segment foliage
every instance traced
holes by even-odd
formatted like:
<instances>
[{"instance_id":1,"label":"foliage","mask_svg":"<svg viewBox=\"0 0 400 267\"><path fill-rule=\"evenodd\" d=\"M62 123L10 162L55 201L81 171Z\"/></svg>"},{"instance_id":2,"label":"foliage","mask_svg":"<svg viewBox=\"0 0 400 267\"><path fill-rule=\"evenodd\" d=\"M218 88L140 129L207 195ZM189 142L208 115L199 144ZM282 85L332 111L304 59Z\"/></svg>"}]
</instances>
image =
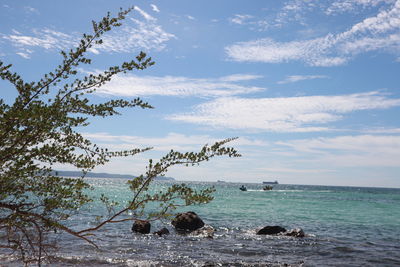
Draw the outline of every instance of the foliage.
<instances>
[{"instance_id":1,"label":"foliage","mask_svg":"<svg viewBox=\"0 0 400 267\"><path fill-rule=\"evenodd\" d=\"M138 98L129 101L121 99L113 100L98 104L91 103L87 97L118 74L134 70L143 70L153 65L152 59L142 52L132 60L109 68L99 74L91 74L81 77L76 68L83 64L91 64L91 60L85 56L91 48L102 44L101 36L119 25L132 8L120 11L116 17L112 17L108 13L100 22L93 22L93 34L84 34L77 47L66 52L62 51L63 62L53 71L45 75L38 82L26 82L18 74L11 71L11 66L0 61L0 77L14 86L18 94L13 103L8 104L0 98L0 247L19 253L25 263L35 262L40 266L43 258L53 245L46 242L46 238L52 231L63 231L97 246L89 237L94 231L109 223L141 218L158 219L170 216L177 206L206 203L212 200L212 188L196 191L185 185L173 185L164 191L153 194L148 193L149 186L156 176L163 175L172 165L194 165L216 156L227 155L231 157L241 156L232 148L223 147L231 139L227 139L210 146L206 145L198 152L183 153L171 151L157 162L150 160L145 173L129 181L132 197L128 205L116 211L106 195L100 198L109 207L109 213L102 218L94 228L76 230L66 226L65 221L82 206L93 200L86 194L90 187L83 176L78 179L60 177L54 174L53 164L70 164L86 172L105 163L114 157L131 156L147 151L152 148L111 151L98 146L80 134L76 129L89 125L89 118L95 116L107 117L120 114L116 109L137 107L145 109L154 107ZM150 202L159 202L159 210L151 213L145 212L146 205ZM128 211L133 215L127 216Z\"/></svg>"}]
</instances>

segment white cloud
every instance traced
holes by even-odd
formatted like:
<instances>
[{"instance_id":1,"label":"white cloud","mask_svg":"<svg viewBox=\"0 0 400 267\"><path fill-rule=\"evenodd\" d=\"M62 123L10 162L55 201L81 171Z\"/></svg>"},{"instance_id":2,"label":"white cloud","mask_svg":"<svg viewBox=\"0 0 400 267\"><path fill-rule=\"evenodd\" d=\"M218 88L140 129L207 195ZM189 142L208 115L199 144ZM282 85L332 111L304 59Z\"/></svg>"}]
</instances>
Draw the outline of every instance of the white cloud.
<instances>
[{"instance_id":1,"label":"white cloud","mask_svg":"<svg viewBox=\"0 0 400 267\"><path fill-rule=\"evenodd\" d=\"M135 26L128 24L123 27L114 33L104 36L102 45L94 47L97 49L107 52L113 52L117 53L134 51L138 49L153 50L159 51L164 49L166 45L165 43L171 39L175 38L174 35L164 31L161 26L157 24L153 17L152 17L145 21L143 21L131 18L130 21L137 25Z\"/></svg>"},{"instance_id":2,"label":"white cloud","mask_svg":"<svg viewBox=\"0 0 400 267\"><path fill-rule=\"evenodd\" d=\"M282 8L278 13L275 20L278 23L284 24L290 21L298 21L303 24L306 19L305 16L308 12L315 12L322 11L326 15L335 15L347 12L352 12L357 13L361 10L365 11L366 9L370 9L379 7L383 7L387 6L396 2L396 0L328 0L324 1L304 0L291 0L285 2Z\"/></svg>"},{"instance_id":3,"label":"white cloud","mask_svg":"<svg viewBox=\"0 0 400 267\"><path fill-rule=\"evenodd\" d=\"M28 48L39 47L43 48L47 50L52 50L56 49L59 50L66 49L76 44L76 40L70 35L50 29L46 28L41 30L33 30L33 36L25 36L19 33L18 31L14 30L14 34L8 35L2 35L2 38L9 41L16 47L23 50Z\"/></svg>"},{"instance_id":4,"label":"white cloud","mask_svg":"<svg viewBox=\"0 0 400 267\"><path fill-rule=\"evenodd\" d=\"M191 20L195 20L195 18L194 17L190 15L186 15L185 17Z\"/></svg>"},{"instance_id":5,"label":"white cloud","mask_svg":"<svg viewBox=\"0 0 400 267\"><path fill-rule=\"evenodd\" d=\"M351 35L357 33L363 33L367 32L376 33L383 33L392 30L399 30L400 22L400 1L396 1L392 8L388 10L383 10L379 12L376 16L367 18L361 22L356 24L347 32L343 33L343 36L348 37L346 36Z\"/></svg>"},{"instance_id":6,"label":"white cloud","mask_svg":"<svg viewBox=\"0 0 400 267\"><path fill-rule=\"evenodd\" d=\"M362 132L373 134L400 134L400 128L393 128L379 127L381 128L376 128L365 130Z\"/></svg>"},{"instance_id":7,"label":"white cloud","mask_svg":"<svg viewBox=\"0 0 400 267\"><path fill-rule=\"evenodd\" d=\"M278 82L278 84L281 84L292 83L305 80L320 79L328 78L328 76L322 75L289 75L291 76L287 76L284 80Z\"/></svg>"},{"instance_id":8,"label":"white cloud","mask_svg":"<svg viewBox=\"0 0 400 267\"><path fill-rule=\"evenodd\" d=\"M153 17L138 7L134 8L145 20L145 21L131 17L123 22L123 26L115 31L108 34L103 37L103 44L94 48L98 51L113 52L117 53L130 52L140 49L160 51L164 49L168 40L175 38L174 35L164 31L162 27L157 23L157 19Z\"/></svg>"},{"instance_id":9,"label":"white cloud","mask_svg":"<svg viewBox=\"0 0 400 267\"><path fill-rule=\"evenodd\" d=\"M36 9L32 7L28 6L25 6L24 9L27 13L33 13L40 14L40 12Z\"/></svg>"},{"instance_id":10,"label":"white cloud","mask_svg":"<svg viewBox=\"0 0 400 267\"><path fill-rule=\"evenodd\" d=\"M380 11L376 16L367 18L360 22L354 25L347 31L337 34L329 34L323 37L307 40L283 42L278 42L268 38L261 39L245 42L240 42L232 45L225 48L227 54L230 59L237 61L259 62L278 63L292 61L301 61L312 66L335 66L344 64L355 55L361 53L374 50L381 50L395 52L400 51L399 43L400 35L400 1L397 1L390 9Z\"/></svg>"},{"instance_id":11,"label":"white cloud","mask_svg":"<svg viewBox=\"0 0 400 267\"><path fill-rule=\"evenodd\" d=\"M340 120L345 114L355 111L374 109L383 109L398 106L400 106L400 99L392 99L387 97L379 92L369 92L367 93L333 96L311 96L279 98L241 98L237 97L221 98L196 106L192 113L175 114L167 117L167 119L222 128L238 129L248 131L300 132L326 131L330 129L324 125L329 122Z\"/></svg>"},{"instance_id":12,"label":"white cloud","mask_svg":"<svg viewBox=\"0 0 400 267\"><path fill-rule=\"evenodd\" d=\"M107 133L83 133L84 137L96 142L97 143L113 149L125 149L128 147L140 147L142 148L152 146L154 151L163 152L167 152L173 149L179 151L196 151L206 144L212 144L225 138L217 138L206 135L188 135L176 133L170 133L165 136L159 137L128 136L126 135L114 135ZM266 146L266 142L260 140L241 137L238 139L233 141L230 145L255 147Z\"/></svg>"},{"instance_id":13,"label":"white cloud","mask_svg":"<svg viewBox=\"0 0 400 267\"><path fill-rule=\"evenodd\" d=\"M239 82L261 78L261 76L240 74L213 79L189 78L187 77L171 76L158 77L154 76L138 76L129 74L115 76L110 82L98 89L97 93L125 96L140 96L159 95L178 96L182 97L191 96L207 97L214 96L228 96L263 91L265 88L250 86L246 86L239 84Z\"/></svg>"},{"instance_id":14,"label":"white cloud","mask_svg":"<svg viewBox=\"0 0 400 267\"><path fill-rule=\"evenodd\" d=\"M241 74L232 74L234 75L225 76L220 78L219 80L228 82L232 82L245 81L257 79L264 77L259 75Z\"/></svg>"},{"instance_id":15,"label":"white cloud","mask_svg":"<svg viewBox=\"0 0 400 267\"><path fill-rule=\"evenodd\" d=\"M237 14L232 17L228 18L228 21L233 24L242 25L246 25L248 26L250 30L257 31L264 31L271 27L271 23L272 23L269 19L256 17L252 15L244 14Z\"/></svg>"},{"instance_id":16,"label":"white cloud","mask_svg":"<svg viewBox=\"0 0 400 267\"><path fill-rule=\"evenodd\" d=\"M348 172L355 167L359 170L368 170L364 172L358 170L357 174L373 173L373 176L387 174L381 170L375 171L371 168L399 167L400 163L398 159L400 155L400 136L355 135L355 136L322 137L296 140L282 141L271 143L261 140L242 137L227 145L234 147L243 154L243 158L233 159L219 158L195 168L171 168L167 175L184 180L214 180L241 181L246 180L256 182L260 182L268 177L277 177L280 182L287 183L340 184L346 181L338 182L338 174L344 174L346 179L356 174ZM100 145L112 149L126 149L140 147L154 146L154 150L138 155L134 158L121 158L112 160L109 164L100 167L95 171L102 171L112 173L127 173L138 174L144 171L148 158L157 159L172 149L179 151L197 151L206 143L211 144L222 139L217 138L206 135L188 135L177 133L170 133L164 136L154 137L114 135L107 133L84 133L84 136L94 141ZM365 181L364 186L369 184ZM363 180L367 177L361 176ZM282 153L286 151L286 156Z\"/></svg>"},{"instance_id":17,"label":"white cloud","mask_svg":"<svg viewBox=\"0 0 400 267\"><path fill-rule=\"evenodd\" d=\"M112 52L116 53L129 52L134 52L140 49L160 51L165 48L166 42L175 37L174 35L167 32L157 23L157 19L153 17L138 7L134 8L143 19L142 20L130 17L123 21L123 26L105 34L102 38L104 43L93 47L90 51L98 55L101 52ZM68 34L46 28L39 30L33 30L33 35L24 35L15 30L10 35L1 34L0 38L10 41L13 46L17 48L17 53L22 56L27 56L26 48L41 48L49 51L70 49L76 45L79 40L80 34L76 33L72 34Z\"/></svg>"},{"instance_id":18,"label":"white cloud","mask_svg":"<svg viewBox=\"0 0 400 267\"><path fill-rule=\"evenodd\" d=\"M285 173L304 174L310 174L312 173L317 174L326 173L335 172L335 170L329 169L303 169L282 167L278 168L272 168L266 167L268 168L259 168L259 170L261 170L265 172L278 173Z\"/></svg>"},{"instance_id":19,"label":"white cloud","mask_svg":"<svg viewBox=\"0 0 400 267\"><path fill-rule=\"evenodd\" d=\"M293 0L285 2L282 8L277 14L275 18L271 18L272 22L271 25L277 27L281 27L289 22L295 21L302 25L306 25L306 19L305 14L308 12L313 11L316 7L320 7L321 3L317 1L309 0Z\"/></svg>"},{"instance_id":20,"label":"white cloud","mask_svg":"<svg viewBox=\"0 0 400 267\"><path fill-rule=\"evenodd\" d=\"M26 59L30 59L31 58L30 54L22 52L17 52L16 54Z\"/></svg>"},{"instance_id":21,"label":"white cloud","mask_svg":"<svg viewBox=\"0 0 400 267\"><path fill-rule=\"evenodd\" d=\"M325 11L325 13L329 15L334 14L346 12L356 11L359 7L365 8L374 7L378 5L383 3L385 4L389 4L395 2L395 0L339 0L334 2L329 5L329 6Z\"/></svg>"},{"instance_id":22,"label":"white cloud","mask_svg":"<svg viewBox=\"0 0 400 267\"><path fill-rule=\"evenodd\" d=\"M296 140L281 142L277 142L276 145L289 147L298 152L303 156L304 161L308 161L328 163L332 166L352 167L357 166L387 166L400 167L400 162L398 159L400 156L400 136L394 136L360 135L355 136L341 136L330 138L319 138Z\"/></svg>"},{"instance_id":23,"label":"white cloud","mask_svg":"<svg viewBox=\"0 0 400 267\"><path fill-rule=\"evenodd\" d=\"M392 34L381 38L372 38L368 37L352 41L354 42L347 42L341 45L341 49L347 53L351 53L356 54L362 51L366 52L371 51L382 49L387 49L385 50L396 52L400 51L400 33L396 34Z\"/></svg>"},{"instance_id":24,"label":"white cloud","mask_svg":"<svg viewBox=\"0 0 400 267\"><path fill-rule=\"evenodd\" d=\"M160 11L158 7L154 4L149 5L151 6L153 11L159 13Z\"/></svg>"},{"instance_id":25,"label":"white cloud","mask_svg":"<svg viewBox=\"0 0 400 267\"><path fill-rule=\"evenodd\" d=\"M331 55L330 50L335 42L334 37L329 34L327 37L304 41L295 41L284 43L276 42L273 40L268 38L245 42L240 42L225 48L225 50L229 58L236 61L247 62L257 62L278 63L292 61L303 61L312 66L330 66L341 65L347 61L347 57L339 56L339 57Z\"/></svg>"},{"instance_id":26,"label":"white cloud","mask_svg":"<svg viewBox=\"0 0 400 267\"><path fill-rule=\"evenodd\" d=\"M171 133L158 137L126 136L114 135L107 133L83 133L84 136L95 142L101 147L106 147L112 150L122 150L152 146L153 149L144 153L136 155L134 158L130 157L114 158L105 165L99 166L93 171L99 172L118 173L129 173L137 175L144 172L150 158L157 159L163 156L172 149L182 152L193 151L198 151L206 144L210 145L217 141L223 140L226 136L220 138L212 137L208 135L188 135L177 133ZM171 176L180 180L215 180L223 174L226 175L231 172L236 172L238 158L227 159L225 156L221 158L217 157L210 162L204 162L198 167L184 168L176 166L169 169L167 176ZM252 148L266 146L265 142L260 140L242 137L227 144L227 146L232 146L241 151L242 147ZM66 166L61 166L64 170Z\"/></svg>"},{"instance_id":27,"label":"white cloud","mask_svg":"<svg viewBox=\"0 0 400 267\"><path fill-rule=\"evenodd\" d=\"M246 24L248 21L250 19L255 18L251 15L249 15L243 14L245 15L239 14L235 14L237 15L233 15L235 16L231 18L228 20L232 23L242 25Z\"/></svg>"},{"instance_id":28,"label":"white cloud","mask_svg":"<svg viewBox=\"0 0 400 267\"><path fill-rule=\"evenodd\" d=\"M156 19L138 7L136 6L133 8L140 13L147 21L156 21Z\"/></svg>"}]
</instances>

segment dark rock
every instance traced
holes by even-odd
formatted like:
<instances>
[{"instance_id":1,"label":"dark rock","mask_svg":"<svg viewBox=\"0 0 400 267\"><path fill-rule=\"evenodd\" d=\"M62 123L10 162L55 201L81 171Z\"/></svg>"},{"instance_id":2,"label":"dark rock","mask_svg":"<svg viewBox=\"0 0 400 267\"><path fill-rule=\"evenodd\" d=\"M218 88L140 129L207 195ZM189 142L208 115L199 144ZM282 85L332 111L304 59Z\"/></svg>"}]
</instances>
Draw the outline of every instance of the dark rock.
<instances>
[{"instance_id":1,"label":"dark rock","mask_svg":"<svg viewBox=\"0 0 400 267\"><path fill-rule=\"evenodd\" d=\"M280 226L266 226L258 231L257 230L257 235L275 235L281 233L286 232L286 229Z\"/></svg>"},{"instance_id":2,"label":"dark rock","mask_svg":"<svg viewBox=\"0 0 400 267\"><path fill-rule=\"evenodd\" d=\"M301 237L305 237L305 235L304 231L300 228L296 228L286 232L285 234L286 236Z\"/></svg>"},{"instance_id":3,"label":"dark rock","mask_svg":"<svg viewBox=\"0 0 400 267\"><path fill-rule=\"evenodd\" d=\"M165 228L160 229L160 230L153 233L154 234L156 234L160 236L169 234L170 233L168 229L164 227Z\"/></svg>"},{"instance_id":4,"label":"dark rock","mask_svg":"<svg viewBox=\"0 0 400 267\"><path fill-rule=\"evenodd\" d=\"M143 234L148 234L150 233L151 225L149 221L143 220L136 220L133 225L132 227L132 231L135 232Z\"/></svg>"},{"instance_id":5,"label":"dark rock","mask_svg":"<svg viewBox=\"0 0 400 267\"><path fill-rule=\"evenodd\" d=\"M198 229L204 226L204 223L200 217L194 212L188 211L190 212L182 213L178 214L172 221L171 223L175 228L177 231L184 232L190 232Z\"/></svg>"}]
</instances>

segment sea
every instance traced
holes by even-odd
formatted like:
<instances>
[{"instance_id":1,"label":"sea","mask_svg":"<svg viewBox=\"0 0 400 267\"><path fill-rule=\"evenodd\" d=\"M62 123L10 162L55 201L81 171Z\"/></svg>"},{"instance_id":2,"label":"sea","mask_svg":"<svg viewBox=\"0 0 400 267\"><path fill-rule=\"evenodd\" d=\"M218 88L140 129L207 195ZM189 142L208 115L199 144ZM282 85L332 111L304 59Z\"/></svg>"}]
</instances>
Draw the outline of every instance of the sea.
<instances>
[{"instance_id":1,"label":"sea","mask_svg":"<svg viewBox=\"0 0 400 267\"><path fill-rule=\"evenodd\" d=\"M131 232L132 222L110 224L96 232L92 239L99 245L98 249L83 241L66 234L59 233L58 240L59 248L43 266L400 266L400 189L390 188L346 187L278 184L270 191L262 191L263 184L218 182L184 182L197 189L213 186L216 190L213 202L203 205L178 208L177 212L195 211L205 223L216 229L212 238L203 236L183 235L175 232L169 220L152 222L152 233L163 227L169 228L169 235L138 234ZM96 188L91 194L99 195L104 192L113 200L126 204L131 194L124 179L91 178L87 180ZM75 230L95 226L96 217L103 212L102 205L97 201L83 208L78 214L70 218L67 224ZM302 228L306 237L300 238L285 236L266 236L256 235L257 230L268 225L278 225L287 229ZM0 266L20 266L14 257L0 254ZM174 183L167 181L156 181L150 190L162 190ZM243 192L238 189L243 184L248 190Z\"/></svg>"}]
</instances>

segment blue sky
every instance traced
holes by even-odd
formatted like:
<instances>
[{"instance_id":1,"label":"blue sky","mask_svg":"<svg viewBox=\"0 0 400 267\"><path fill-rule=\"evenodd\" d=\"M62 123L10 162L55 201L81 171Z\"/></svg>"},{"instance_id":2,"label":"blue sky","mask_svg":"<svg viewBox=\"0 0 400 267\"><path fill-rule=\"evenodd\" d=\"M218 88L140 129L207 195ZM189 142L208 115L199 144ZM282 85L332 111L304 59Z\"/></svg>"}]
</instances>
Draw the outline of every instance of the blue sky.
<instances>
[{"instance_id":1,"label":"blue sky","mask_svg":"<svg viewBox=\"0 0 400 267\"><path fill-rule=\"evenodd\" d=\"M104 36L104 44L91 50L89 54L94 64L80 68L81 73L95 72L130 59L141 51L148 53L157 63L149 69L118 76L90 97L95 101L102 101L112 98L134 98L138 96L156 106L154 110L124 110L122 116L105 119L93 119L91 125L80 132L100 145L118 149L153 146L154 150L133 158L116 159L94 170L113 173L136 174L142 173L148 158L158 158L172 148L182 151L198 150L202 145L229 137L240 137L231 144L244 156L234 159L220 158L193 168L173 167L167 175L180 180L254 182L278 179L281 183L303 184L400 187L400 0L354 0L318 1L305 0L269 1L246 1L242 0L198 1L107 1L103 0L69 1L15 1L1 0L0 5L0 59L6 63L13 63L13 70L19 73L27 80L35 80L56 67L61 61L60 50L72 48L81 35L91 31L91 20L98 20L109 11L114 14L122 7L137 6L120 28ZM12 87L2 81L1 97L11 102L15 94ZM71 166L56 166L67 171Z\"/></svg>"}]
</instances>

